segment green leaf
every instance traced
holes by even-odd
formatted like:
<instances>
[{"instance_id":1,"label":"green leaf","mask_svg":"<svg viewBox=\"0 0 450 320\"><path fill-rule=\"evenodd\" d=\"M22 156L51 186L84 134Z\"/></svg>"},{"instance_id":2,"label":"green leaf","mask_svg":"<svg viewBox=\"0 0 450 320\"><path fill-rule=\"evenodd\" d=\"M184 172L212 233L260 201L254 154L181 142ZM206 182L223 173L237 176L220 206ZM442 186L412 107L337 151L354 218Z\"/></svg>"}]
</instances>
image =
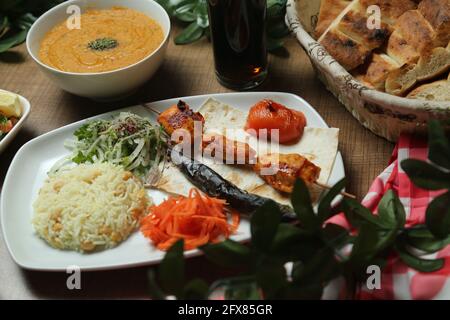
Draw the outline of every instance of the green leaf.
<instances>
[{"instance_id":1,"label":"green leaf","mask_svg":"<svg viewBox=\"0 0 450 320\"><path fill-rule=\"evenodd\" d=\"M357 201L353 199L346 198L342 202L342 208L346 217L350 221L353 226L357 227L364 223L369 223L379 227L380 228L389 228L390 226L385 224L383 221L376 216L372 214L370 210L363 206Z\"/></svg>"},{"instance_id":2,"label":"green leaf","mask_svg":"<svg viewBox=\"0 0 450 320\"><path fill-rule=\"evenodd\" d=\"M322 248L310 259L302 263L296 263L293 268L292 275L293 281L299 285L322 283L326 283L333 278L338 274L338 264L335 258L334 251L329 248Z\"/></svg>"},{"instance_id":3,"label":"green leaf","mask_svg":"<svg viewBox=\"0 0 450 320\"><path fill-rule=\"evenodd\" d=\"M196 6L196 4L192 2L189 2L185 4L181 6L180 6L174 10L173 15L180 20L186 22L191 22L196 21L197 16L196 15L193 11Z\"/></svg>"},{"instance_id":4,"label":"green leaf","mask_svg":"<svg viewBox=\"0 0 450 320\"><path fill-rule=\"evenodd\" d=\"M279 225L272 244L270 251L274 253L299 242L304 240L310 236L310 234L306 234L300 229L295 225L284 223L279 224Z\"/></svg>"},{"instance_id":5,"label":"green leaf","mask_svg":"<svg viewBox=\"0 0 450 320\"><path fill-rule=\"evenodd\" d=\"M249 263L251 258L251 253L248 247L237 242L229 239L222 242L214 244L208 244L199 248L206 254L207 259L219 265L226 267L230 267L243 266Z\"/></svg>"},{"instance_id":6,"label":"green leaf","mask_svg":"<svg viewBox=\"0 0 450 320\"><path fill-rule=\"evenodd\" d=\"M286 262L301 259L299 260L306 260L310 258L322 247L323 243L317 236L294 225L283 223L278 226L277 232L274 238L272 245L269 250L270 257Z\"/></svg>"},{"instance_id":7,"label":"green leaf","mask_svg":"<svg viewBox=\"0 0 450 320\"><path fill-rule=\"evenodd\" d=\"M388 230L381 230L374 224L363 223L355 240L354 241L354 245L349 259L350 263L356 266L364 267L386 249L394 244L398 230L395 228Z\"/></svg>"},{"instance_id":8,"label":"green leaf","mask_svg":"<svg viewBox=\"0 0 450 320\"><path fill-rule=\"evenodd\" d=\"M20 44L25 41L27 33L27 30L23 30L9 36L10 32L8 32L6 36L0 40L0 53L6 51L15 46Z\"/></svg>"},{"instance_id":9,"label":"green leaf","mask_svg":"<svg viewBox=\"0 0 450 320\"><path fill-rule=\"evenodd\" d=\"M426 225L420 224L407 229L407 234L415 238L434 238L434 237L431 232L427 229Z\"/></svg>"},{"instance_id":10,"label":"green leaf","mask_svg":"<svg viewBox=\"0 0 450 320\"><path fill-rule=\"evenodd\" d=\"M382 198L378 206L378 211L379 219L387 226L391 228L402 228L406 221L406 214L403 205L396 194L393 190L388 190Z\"/></svg>"},{"instance_id":11,"label":"green leaf","mask_svg":"<svg viewBox=\"0 0 450 320\"><path fill-rule=\"evenodd\" d=\"M30 29L32 25L37 19L33 14L29 13L26 13L22 15L15 20L14 20L12 24L18 28L22 30L28 30Z\"/></svg>"},{"instance_id":12,"label":"green leaf","mask_svg":"<svg viewBox=\"0 0 450 320\"><path fill-rule=\"evenodd\" d=\"M318 218L314 212L312 206L309 191L304 181L300 179L297 179L293 191L291 195L291 199L294 210L300 222L307 230L312 231L316 230L320 226L320 222Z\"/></svg>"},{"instance_id":13,"label":"green leaf","mask_svg":"<svg viewBox=\"0 0 450 320\"><path fill-rule=\"evenodd\" d=\"M444 130L439 121L433 119L428 122L429 146L429 159L434 163L445 168L450 170L450 144L449 139L446 135Z\"/></svg>"},{"instance_id":14,"label":"green leaf","mask_svg":"<svg viewBox=\"0 0 450 320\"><path fill-rule=\"evenodd\" d=\"M266 26L267 31L267 35L272 38L276 39L284 37L288 35L290 31L289 30L286 25L284 19L276 19L278 20L268 21L267 24L267 28Z\"/></svg>"},{"instance_id":15,"label":"green leaf","mask_svg":"<svg viewBox=\"0 0 450 320\"><path fill-rule=\"evenodd\" d=\"M204 32L204 29L198 25L196 21L194 22L193 22L179 34L176 37L174 41L178 45L191 43L199 39L203 36Z\"/></svg>"},{"instance_id":16,"label":"green leaf","mask_svg":"<svg viewBox=\"0 0 450 320\"><path fill-rule=\"evenodd\" d=\"M282 6L282 7L286 5L287 0L267 0L267 7L270 8L274 6Z\"/></svg>"},{"instance_id":17,"label":"green leaf","mask_svg":"<svg viewBox=\"0 0 450 320\"><path fill-rule=\"evenodd\" d=\"M450 188L450 172L444 172L438 168L426 162L420 160L412 159L406 159L401 162L401 166L413 183L417 186L424 189L429 190L435 190L446 189Z\"/></svg>"},{"instance_id":18,"label":"green leaf","mask_svg":"<svg viewBox=\"0 0 450 320\"><path fill-rule=\"evenodd\" d=\"M408 229L406 233L406 240L409 245L415 248L423 251L429 253L434 253L442 249L446 246L450 244L450 235L443 239L436 239L432 233L428 230Z\"/></svg>"},{"instance_id":19,"label":"green leaf","mask_svg":"<svg viewBox=\"0 0 450 320\"><path fill-rule=\"evenodd\" d=\"M343 179L336 183L325 195L321 200L318 207L318 217L321 225L323 223L331 217L332 213L331 206L332 202L336 197L344 188L346 184L346 180L344 177Z\"/></svg>"},{"instance_id":20,"label":"green leaf","mask_svg":"<svg viewBox=\"0 0 450 320\"><path fill-rule=\"evenodd\" d=\"M195 14L197 18L197 25L198 25L203 28L208 28L209 26L209 21L206 0L198 0L198 3L194 11Z\"/></svg>"},{"instance_id":21,"label":"green leaf","mask_svg":"<svg viewBox=\"0 0 450 320\"><path fill-rule=\"evenodd\" d=\"M149 269L148 274L148 285L150 296L152 299L159 300L165 300L166 296L158 285L156 280L155 273L153 269Z\"/></svg>"},{"instance_id":22,"label":"green leaf","mask_svg":"<svg viewBox=\"0 0 450 320\"><path fill-rule=\"evenodd\" d=\"M351 260L370 260L375 253L376 253L374 249L377 242L377 231L372 225L364 223L362 224L358 234L355 239L354 243L350 257Z\"/></svg>"},{"instance_id":23,"label":"green leaf","mask_svg":"<svg viewBox=\"0 0 450 320\"><path fill-rule=\"evenodd\" d=\"M184 291L183 299L188 300L206 300L208 295L209 290L209 286L208 285L204 280L198 279L193 279L185 286Z\"/></svg>"},{"instance_id":24,"label":"green leaf","mask_svg":"<svg viewBox=\"0 0 450 320\"><path fill-rule=\"evenodd\" d=\"M190 2L191 1L181 0L156 0L167 12L170 16L172 16L177 7L182 5L182 4L186 2Z\"/></svg>"},{"instance_id":25,"label":"green leaf","mask_svg":"<svg viewBox=\"0 0 450 320\"><path fill-rule=\"evenodd\" d=\"M209 37L209 22L207 10L208 5L206 0L155 0L162 5L169 15L176 18L182 22L192 22L184 31L175 38L175 44L179 45L184 44L188 44L197 41L205 35ZM283 48L283 43L279 38L283 37L289 33L284 21L286 10L286 4L287 0L268 0L267 4L266 25L267 45L268 51L277 54L284 54L288 53L278 50Z\"/></svg>"},{"instance_id":26,"label":"green leaf","mask_svg":"<svg viewBox=\"0 0 450 320\"><path fill-rule=\"evenodd\" d=\"M78 154L71 159L74 163L79 164L83 163L87 161L87 159L81 151L79 151Z\"/></svg>"},{"instance_id":27,"label":"green leaf","mask_svg":"<svg viewBox=\"0 0 450 320\"><path fill-rule=\"evenodd\" d=\"M434 260L422 259L412 255L402 246L398 245L396 248L397 253L398 253L400 258L404 263L412 268L421 272L432 272L440 270L444 264L444 259L436 259Z\"/></svg>"},{"instance_id":28,"label":"green leaf","mask_svg":"<svg viewBox=\"0 0 450 320\"><path fill-rule=\"evenodd\" d=\"M279 290L281 290L287 283L286 274L286 270L283 264L278 264L266 263L257 268L256 273L256 277L258 286L263 290L265 299L271 299L275 298Z\"/></svg>"},{"instance_id":29,"label":"green leaf","mask_svg":"<svg viewBox=\"0 0 450 320\"><path fill-rule=\"evenodd\" d=\"M266 37L267 45L267 50L270 52L276 51L277 50L283 48L284 43L282 40L273 38L268 36Z\"/></svg>"},{"instance_id":30,"label":"green leaf","mask_svg":"<svg viewBox=\"0 0 450 320\"><path fill-rule=\"evenodd\" d=\"M0 38L5 34L8 32L10 25L8 17L4 15L0 14Z\"/></svg>"},{"instance_id":31,"label":"green leaf","mask_svg":"<svg viewBox=\"0 0 450 320\"><path fill-rule=\"evenodd\" d=\"M254 276L242 276L240 277L228 278L222 279L217 281L211 285L210 292L209 296L214 295L215 292L223 292L225 300L260 300L261 298L260 290L257 284L256 280Z\"/></svg>"},{"instance_id":32,"label":"green leaf","mask_svg":"<svg viewBox=\"0 0 450 320\"><path fill-rule=\"evenodd\" d=\"M8 122L8 118L5 116L1 114L0 115L0 124L6 124Z\"/></svg>"},{"instance_id":33,"label":"green leaf","mask_svg":"<svg viewBox=\"0 0 450 320\"><path fill-rule=\"evenodd\" d=\"M286 4L286 0L268 0L267 3L267 19L269 20L284 17L286 10L285 11Z\"/></svg>"},{"instance_id":34,"label":"green leaf","mask_svg":"<svg viewBox=\"0 0 450 320\"><path fill-rule=\"evenodd\" d=\"M168 250L158 269L159 281L162 288L166 293L174 295L178 297L182 297L183 292L184 280L184 259L183 255L184 249L184 240L179 240Z\"/></svg>"},{"instance_id":35,"label":"green leaf","mask_svg":"<svg viewBox=\"0 0 450 320\"><path fill-rule=\"evenodd\" d=\"M437 238L442 239L448 237L450 233L450 191L435 198L429 205L426 211L426 224L429 229Z\"/></svg>"},{"instance_id":36,"label":"green leaf","mask_svg":"<svg viewBox=\"0 0 450 320\"><path fill-rule=\"evenodd\" d=\"M268 201L254 213L251 219L251 225L252 245L256 248L264 252L269 249L276 234L281 218L282 214L274 201Z\"/></svg>"},{"instance_id":37,"label":"green leaf","mask_svg":"<svg viewBox=\"0 0 450 320\"><path fill-rule=\"evenodd\" d=\"M338 225L330 223L329 223L322 229L322 233L324 240L327 244L327 245L331 246L336 249L340 249L341 248L345 245L351 242L353 238L350 235L348 230Z\"/></svg>"}]
</instances>

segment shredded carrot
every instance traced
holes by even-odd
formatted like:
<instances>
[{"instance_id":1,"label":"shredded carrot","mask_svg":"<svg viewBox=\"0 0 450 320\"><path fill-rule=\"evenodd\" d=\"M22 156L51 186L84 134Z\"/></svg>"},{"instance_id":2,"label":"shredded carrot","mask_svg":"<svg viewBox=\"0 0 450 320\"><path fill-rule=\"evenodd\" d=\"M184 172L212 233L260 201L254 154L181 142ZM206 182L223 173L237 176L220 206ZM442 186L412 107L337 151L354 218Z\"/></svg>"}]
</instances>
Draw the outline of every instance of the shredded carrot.
<instances>
[{"instance_id":1,"label":"shredded carrot","mask_svg":"<svg viewBox=\"0 0 450 320\"><path fill-rule=\"evenodd\" d=\"M179 239L184 239L184 250L190 250L196 248L209 242L217 242L224 238L228 238L229 236L237 231L240 221L240 215L236 212L231 210L231 223L228 222L228 218L226 212L226 201L201 194L196 188L190 190L188 197L171 197L157 206L153 206L148 209L148 215L141 219L141 232L148 238L150 238L157 248L161 250L167 250Z\"/></svg>"}]
</instances>

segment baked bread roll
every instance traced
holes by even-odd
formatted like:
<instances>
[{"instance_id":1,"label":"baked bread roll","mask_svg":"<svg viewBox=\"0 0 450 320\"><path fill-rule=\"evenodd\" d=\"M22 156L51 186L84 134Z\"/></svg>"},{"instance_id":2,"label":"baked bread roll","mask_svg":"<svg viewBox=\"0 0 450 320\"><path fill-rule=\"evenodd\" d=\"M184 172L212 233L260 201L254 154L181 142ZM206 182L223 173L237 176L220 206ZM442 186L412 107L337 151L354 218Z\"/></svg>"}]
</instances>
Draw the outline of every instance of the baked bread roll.
<instances>
[{"instance_id":1,"label":"baked bread roll","mask_svg":"<svg viewBox=\"0 0 450 320\"><path fill-rule=\"evenodd\" d=\"M335 18L318 40L327 50L342 66L348 70L352 70L365 63L373 50L383 45L388 38L393 28L390 24L400 15L408 9L417 7L416 2L409 0L354 0ZM369 18L367 10L370 5L377 5L381 10L381 19L380 28L372 29L368 27L368 20Z\"/></svg>"},{"instance_id":2,"label":"baked bread roll","mask_svg":"<svg viewBox=\"0 0 450 320\"><path fill-rule=\"evenodd\" d=\"M415 47L409 44L405 39L399 30L395 30L390 36L387 48L387 54L393 59L401 66L408 63L413 63L417 61L419 57L419 54Z\"/></svg>"},{"instance_id":3,"label":"baked bread roll","mask_svg":"<svg viewBox=\"0 0 450 320\"><path fill-rule=\"evenodd\" d=\"M395 30L388 42L387 50L387 54L397 61L401 65L416 62L425 51L434 48L435 31L431 25L422 15L418 10L410 10L400 16L394 26Z\"/></svg>"},{"instance_id":4,"label":"baked bread roll","mask_svg":"<svg viewBox=\"0 0 450 320\"><path fill-rule=\"evenodd\" d=\"M371 52L370 49L352 39L348 36L338 30L332 30L334 31L327 32L320 42L333 57L347 70L352 70L364 63Z\"/></svg>"},{"instance_id":5,"label":"baked bread roll","mask_svg":"<svg viewBox=\"0 0 450 320\"><path fill-rule=\"evenodd\" d=\"M423 0L419 5L418 9L422 15L431 25L435 32L434 47L445 47L450 40L450 0Z\"/></svg>"},{"instance_id":6,"label":"baked bread roll","mask_svg":"<svg viewBox=\"0 0 450 320\"><path fill-rule=\"evenodd\" d=\"M320 9L318 18L318 22L315 29L315 35L317 39L323 34L337 16L353 1L351 0L322 0L320 5Z\"/></svg>"},{"instance_id":7,"label":"baked bread roll","mask_svg":"<svg viewBox=\"0 0 450 320\"><path fill-rule=\"evenodd\" d=\"M316 34L320 36L318 40L339 63L357 79L366 86L398 96L407 96L411 98L421 98L445 100L447 96L443 91L448 90L448 82L443 80L421 85L411 91L417 85L440 77L450 71L450 0L322 0ZM373 5L379 6L381 13L381 24L379 29L372 30L368 28L368 8Z\"/></svg>"},{"instance_id":8,"label":"baked bread roll","mask_svg":"<svg viewBox=\"0 0 450 320\"><path fill-rule=\"evenodd\" d=\"M377 89L394 95L403 96L418 83L430 80L440 76L450 70L450 49L445 47L449 43L450 37L449 31L450 17L450 0L423 0L419 5L417 10L409 10L399 17L394 26L394 30L389 39L386 50L387 56L397 63L397 67L392 64L386 65L386 56L383 60L374 55L364 71L356 74L357 79L363 80L365 84ZM383 85L383 77L373 77L373 70L388 70L388 75L384 77L385 82ZM443 42L445 46L435 47Z\"/></svg>"},{"instance_id":9,"label":"baked bread roll","mask_svg":"<svg viewBox=\"0 0 450 320\"><path fill-rule=\"evenodd\" d=\"M399 17L405 12L409 10L417 9L417 1L407 0L360 0L360 4L362 8L365 12L370 6L374 5L378 6L381 10L381 20L386 23L390 25L394 25Z\"/></svg>"},{"instance_id":10,"label":"baked bread roll","mask_svg":"<svg viewBox=\"0 0 450 320\"><path fill-rule=\"evenodd\" d=\"M450 70L450 45L446 48L435 48L429 53L423 54L418 60L417 64L406 64L395 70L391 71L386 80L385 88L387 93L400 96L404 95L407 92L417 83L432 79L444 74Z\"/></svg>"},{"instance_id":11,"label":"baked bread roll","mask_svg":"<svg viewBox=\"0 0 450 320\"><path fill-rule=\"evenodd\" d=\"M365 85L371 88L381 91L385 91L385 85L386 79L391 71L398 69L400 67L398 63L387 55L383 53L378 52L374 52L371 56L367 64L362 68L354 73L353 72L353 76Z\"/></svg>"},{"instance_id":12,"label":"baked bread roll","mask_svg":"<svg viewBox=\"0 0 450 320\"><path fill-rule=\"evenodd\" d=\"M429 100L436 101L450 101L450 77L446 80L442 80L427 84L422 85L410 92L407 97L413 99Z\"/></svg>"}]
</instances>

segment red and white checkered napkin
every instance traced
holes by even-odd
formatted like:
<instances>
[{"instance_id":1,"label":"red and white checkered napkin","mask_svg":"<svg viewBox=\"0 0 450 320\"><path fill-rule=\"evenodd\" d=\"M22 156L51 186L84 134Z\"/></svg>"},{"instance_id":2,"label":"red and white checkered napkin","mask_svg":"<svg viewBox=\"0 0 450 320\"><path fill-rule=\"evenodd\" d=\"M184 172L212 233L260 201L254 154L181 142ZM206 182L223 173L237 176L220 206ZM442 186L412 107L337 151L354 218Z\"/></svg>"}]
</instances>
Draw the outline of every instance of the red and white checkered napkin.
<instances>
[{"instance_id":1,"label":"red and white checkered napkin","mask_svg":"<svg viewBox=\"0 0 450 320\"><path fill-rule=\"evenodd\" d=\"M442 193L441 191L428 191L415 187L400 166L402 160L410 158L425 160L428 154L427 142L423 138L402 134L394 151L388 167L376 178L362 202L362 204L375 213L379 202L386 191L392 189L397 192L405 208L407 217L406 224L410 226L424 223L426 209L428 205L434 198ZM380 290L368 290L363 287L359 299L450 299L450 245L436 254L424 256L424 258L445 258L445 263L443 268L437 272L429 273L418 272L408 267L395 254L390 258L383 272ZM334 216L330 221L348 228L348 223L343 215Z\"/></svg>"}]
</instances>

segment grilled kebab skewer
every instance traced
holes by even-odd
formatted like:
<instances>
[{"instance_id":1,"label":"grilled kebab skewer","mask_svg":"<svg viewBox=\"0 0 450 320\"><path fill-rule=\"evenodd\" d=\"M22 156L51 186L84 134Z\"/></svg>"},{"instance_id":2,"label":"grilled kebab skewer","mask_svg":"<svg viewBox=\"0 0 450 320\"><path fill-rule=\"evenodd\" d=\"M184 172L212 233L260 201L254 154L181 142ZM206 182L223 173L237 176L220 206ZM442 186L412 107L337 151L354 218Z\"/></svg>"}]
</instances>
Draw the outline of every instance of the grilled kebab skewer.
<instances>
[{"instance_id":1,"label":"grilled kebab skewer","mask_svg":"<svg viewBox=\"0 0 450 320\"><path fill-rule=\"evenodd\" d=\"M221 159L226 163L242 164L251 165L254 172L258 174L264 181L278 191L286 193L292 193L296 179L300 178L306 183L315 184L322 188L329 188L331 187L317 182L321 169L306 158L298 154L283 154L273 153L260 156L256 156L256 152L246 143L231 140L222 135L216 134L202 134L201 139L201 147L203 151L208 151L210 156L217 159ZM184 129L189 131L192 138L196 133L194 129L194 121L202 121L202 128L205 121L203 116L198 112L193 112L186 103L180 100L177 104L162 112L157 111L147 105L146 107L150 110L158 115L157 121L162 125L166 132L170 135L178 129ZM342 195L351 198L355 198L355 196L345 192L341 192Z\"/></svg>"}]
</instances>

